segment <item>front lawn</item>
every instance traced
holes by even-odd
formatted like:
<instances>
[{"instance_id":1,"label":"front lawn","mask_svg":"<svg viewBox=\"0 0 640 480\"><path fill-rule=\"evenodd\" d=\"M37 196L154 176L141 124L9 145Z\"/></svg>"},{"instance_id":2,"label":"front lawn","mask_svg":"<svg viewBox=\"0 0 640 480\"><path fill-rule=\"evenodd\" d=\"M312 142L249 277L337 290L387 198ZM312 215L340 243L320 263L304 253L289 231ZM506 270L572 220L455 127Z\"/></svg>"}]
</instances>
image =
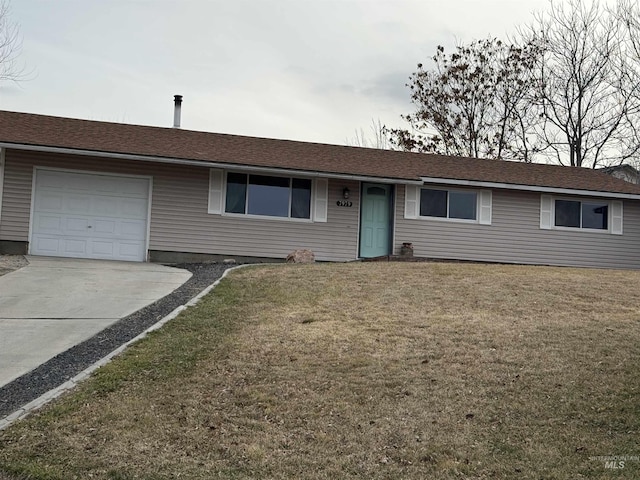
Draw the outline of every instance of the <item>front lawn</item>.
<instances>
[{"instance_id":1,"label":"front lawn","mask_svg":"<svg viewBox=\"0 0 640 480\"><path fill-rule=\"evenodd\" d=\"M321 479L559 478L640 478L640 272L538 267L429 263L359 263L247 267L232 273L210 296L97 372L77 390L0 434L0 479L140 479L282 478Z\"/></svg>"}]
</instances>

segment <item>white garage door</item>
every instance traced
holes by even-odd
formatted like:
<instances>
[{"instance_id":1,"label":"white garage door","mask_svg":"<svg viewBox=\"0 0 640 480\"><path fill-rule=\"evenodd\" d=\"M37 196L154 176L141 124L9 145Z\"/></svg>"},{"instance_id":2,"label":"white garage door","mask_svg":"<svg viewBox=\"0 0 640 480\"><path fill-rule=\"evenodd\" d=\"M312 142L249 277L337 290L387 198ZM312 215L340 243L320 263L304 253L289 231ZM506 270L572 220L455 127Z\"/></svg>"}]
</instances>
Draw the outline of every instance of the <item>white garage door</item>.
<instances>
[{"instance_id":1,"label":"white garage door","mask_svg":"<svg viewBox=\"0 0 640 480\"><path fill-rule=\"evenodd\" d=\"M65 257L141 261L146 260L146 243L150 181L145 178L57 171L38 169L36 175L30 253L36 255L59 256Z\"/></svg>"}]
</instances>

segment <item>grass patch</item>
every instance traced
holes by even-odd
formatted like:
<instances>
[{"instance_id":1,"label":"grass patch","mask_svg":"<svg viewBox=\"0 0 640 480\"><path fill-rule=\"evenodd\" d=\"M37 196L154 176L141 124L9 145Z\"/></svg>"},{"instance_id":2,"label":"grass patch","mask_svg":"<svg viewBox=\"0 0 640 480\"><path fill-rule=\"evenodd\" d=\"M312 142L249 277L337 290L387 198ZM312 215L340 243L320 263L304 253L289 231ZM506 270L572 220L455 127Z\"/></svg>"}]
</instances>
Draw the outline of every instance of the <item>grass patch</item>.
<instances>
[{"instance_id":1,"label":"grass patch","mask_svg":"<svg viewBox=\"0 0 640 480\"><path fill-rule=\"evenodd\" d=\"M297 266L267 266L234 271L209 297L129 350L68 395L0 435L0 480L8 479L329 478L639 478L640 460L627 460L623 469L611 469L593 456L620 455L640 456L640 372L640 273L581 269L484 265L369 263Z\"/></svg>"}]
</instances>

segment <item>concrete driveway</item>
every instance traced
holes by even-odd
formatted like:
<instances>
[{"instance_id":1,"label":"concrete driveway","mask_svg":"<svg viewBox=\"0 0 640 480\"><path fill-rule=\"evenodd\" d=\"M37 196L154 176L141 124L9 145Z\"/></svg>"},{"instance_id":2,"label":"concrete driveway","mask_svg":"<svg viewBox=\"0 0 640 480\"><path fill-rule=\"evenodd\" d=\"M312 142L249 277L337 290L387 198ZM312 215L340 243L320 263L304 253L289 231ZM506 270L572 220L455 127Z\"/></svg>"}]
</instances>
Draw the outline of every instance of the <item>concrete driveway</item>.
<instances>
[{"instance_id":1,"label":"concrete driveway","mask_svg":"<svg viewBox=\"0 0 640 480\"><path fill-rule=\"evenodd\" d=\"M191 278L191 272L155 264L28 256L29 265L23 268L0 277L0 386L5 385L69 348L89 338L119 320L167 295Z\"/></svg>"}]
</instances>

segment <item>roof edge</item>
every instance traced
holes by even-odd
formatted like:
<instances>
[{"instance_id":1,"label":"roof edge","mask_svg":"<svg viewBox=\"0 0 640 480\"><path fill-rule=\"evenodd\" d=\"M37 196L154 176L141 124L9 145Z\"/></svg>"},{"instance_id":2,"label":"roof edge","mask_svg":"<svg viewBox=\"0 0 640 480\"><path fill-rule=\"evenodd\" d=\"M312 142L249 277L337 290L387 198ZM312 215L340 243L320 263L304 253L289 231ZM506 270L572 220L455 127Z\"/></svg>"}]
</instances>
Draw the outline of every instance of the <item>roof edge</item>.
<instances>
[{"instance_id":1,"label":"roof edge","mask_svg":"<svg viewBox=\"0 0 640 480\"><path fill-rule=\"evenodd\" d=\"M331 172L314 171L273 167L263 167L244 164L184 159L169 157L164 157L101 151L76 149L61 147L52 147L39 145L21 144L6 142L0 142L0 149L8 149L55 153L90 156L128 160L195 166L235 170L297 175L312 177L332 178L359 181L398 184L408 184L421 185L423 181L418 179L414 180L398 178L392 178L350 174L343 174Z\"/></svg>"},{"instance_id":2,"label":"roof edge","mask_svg":"<svg viewBox=\"0 0 640 480\"><path fill-rule=\"evenodd\" d=\"M489 188L496 188L512 190L531 191L535 192L578 195L585 196L609 198L636 199L640 200L640 194L609 192L591 190L571 189L555 187L549 187L532 185L516 184L482 181L468 180L450 179L434 177L421 177L422 181L426 183L437 183L450 185L471 186Z\"/></svg>"}]
</instances>

